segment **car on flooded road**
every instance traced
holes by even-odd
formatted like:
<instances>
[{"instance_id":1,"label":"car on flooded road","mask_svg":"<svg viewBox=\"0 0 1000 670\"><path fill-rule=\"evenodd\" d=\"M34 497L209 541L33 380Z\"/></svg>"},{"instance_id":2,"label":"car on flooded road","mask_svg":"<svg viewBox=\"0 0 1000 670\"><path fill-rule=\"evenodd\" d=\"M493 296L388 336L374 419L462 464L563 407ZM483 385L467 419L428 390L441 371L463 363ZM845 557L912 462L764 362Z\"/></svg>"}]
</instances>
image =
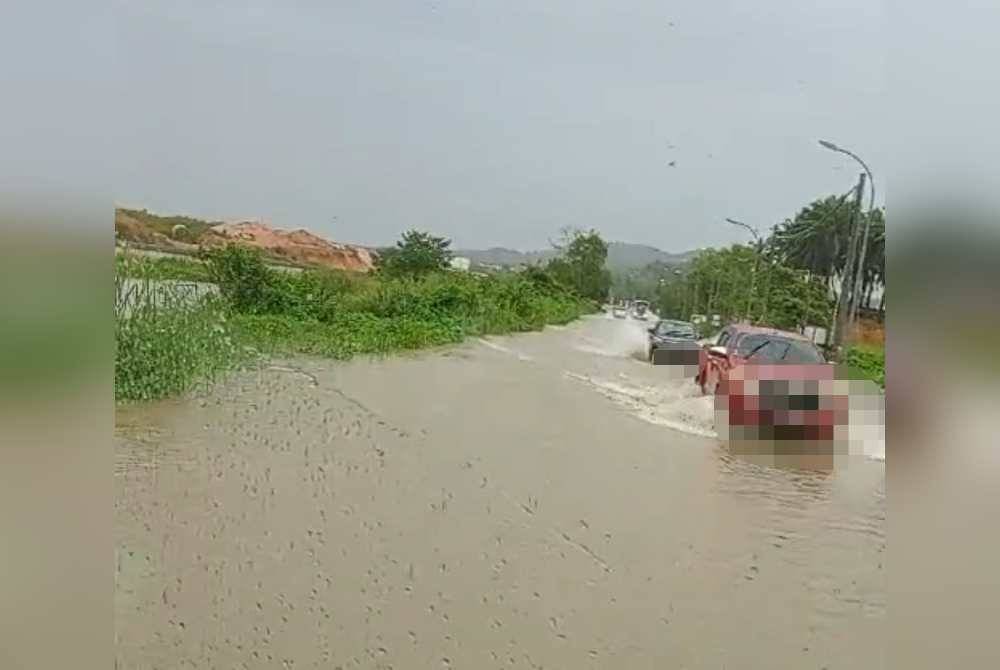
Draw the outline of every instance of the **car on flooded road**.
<instances>
[{"instance_id":1,"label":"car on flooded road","mask_svg":"<svg viewBox=\"0 0 1000 670\"><path fill-rule=\"evenodd\" d=\"M648 319L648 309L649 305L648 301L642 300L636 300L632 305L631 312L634 319L640 320L644 321Z\"/></svg>"},{"instance_id":2,"label":"car on flooded road","mask_svg":"<svg viewBox=\"0 0 1000 670\"><path fill-rule=\"evenodd\" d=\"M696 381L703 393L715 395L716 408L727 421L730 439L820 441L833 440L835 427L845 422L847 398L834 392L835 366L827 362L820 351L808 338L796 333L746 325L733 325L724 329L714 345L706 345L700 358Z\"/></svg>"},{"instance_id":3,"label":"car on flooded road","mask_svg":"<svg viewBox=\"0 0 1000 670\"><path fill-rule=\"evenodd\" d=\"M698 335L694 324L687 322L669 319L661 319L652 327L648 329L646 352L646 359L655 364L669 364L698 365L700 348L697 343Z\"/></svg>"}]
</instances>

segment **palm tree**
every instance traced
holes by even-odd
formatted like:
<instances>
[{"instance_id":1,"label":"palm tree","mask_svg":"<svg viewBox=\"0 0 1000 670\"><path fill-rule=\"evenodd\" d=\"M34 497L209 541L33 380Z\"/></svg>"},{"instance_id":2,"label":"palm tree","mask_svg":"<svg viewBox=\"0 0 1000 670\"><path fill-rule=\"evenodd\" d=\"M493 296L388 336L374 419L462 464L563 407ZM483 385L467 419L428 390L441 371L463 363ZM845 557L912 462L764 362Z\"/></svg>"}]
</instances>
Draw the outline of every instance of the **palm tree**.
<instances>
[{"instance_id":1,"label":"palm tree","mask_svg":"<svg viewBox=\"0 0 1000 670\"><path fill-rule=\"evenodd\" d=\"M840 275L846 262L846 255L850 232L850 209L845 206L846 198L833 196L815 201L801 210L793 220L787 220L778 226L768 242L776 255L784 262L830 280Z\"/></svg>"},{"instance_id":2,"label":"palm tree","mask_svg":"<svg viewBox=\"0 0 1000 670\"><path fill-rule=\"evenodd\" d=\"M780 224L767 242L769 253L780 262L808 271L810 275L822 277L832 292L837 294L836 281L843 278L851 235L851 208L847 205L849 193L839 197L832 196L816 200L801 210L795 217ZM862 295L866 296L865 305L875 288L885 284L885 223L883 210L879 209L864 215L856 224L863 227L865 223L865 216L872 216L869 240L862 277Z\"/></svg>"}]
</instances>

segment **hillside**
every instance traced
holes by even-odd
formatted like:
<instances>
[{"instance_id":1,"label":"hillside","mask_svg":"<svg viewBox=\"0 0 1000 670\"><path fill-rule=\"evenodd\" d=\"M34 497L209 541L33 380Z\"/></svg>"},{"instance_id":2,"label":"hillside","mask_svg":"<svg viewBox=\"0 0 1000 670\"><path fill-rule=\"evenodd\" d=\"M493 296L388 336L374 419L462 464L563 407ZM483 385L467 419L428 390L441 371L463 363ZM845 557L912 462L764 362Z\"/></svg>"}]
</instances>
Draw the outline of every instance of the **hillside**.
<instances>
[{"instance_id":1,"label":"hillside","mask_svg":"<svg viewBox=\"0 0 1000 670\"><path fill-rule=\"evenodd\" d=\"M301 229L289 231L254 222L236 222L206 221L184 216L161 216L147 211L118 208L115 212L115 224L116 242L126 242L138 247L170 253L195 254L199 249L224 246L228 244L240 244L260 249L270 262L298 267L321 267L366 272L374 268L375 254L366 247L337 243Z\"/></svg>"}]
</instances>

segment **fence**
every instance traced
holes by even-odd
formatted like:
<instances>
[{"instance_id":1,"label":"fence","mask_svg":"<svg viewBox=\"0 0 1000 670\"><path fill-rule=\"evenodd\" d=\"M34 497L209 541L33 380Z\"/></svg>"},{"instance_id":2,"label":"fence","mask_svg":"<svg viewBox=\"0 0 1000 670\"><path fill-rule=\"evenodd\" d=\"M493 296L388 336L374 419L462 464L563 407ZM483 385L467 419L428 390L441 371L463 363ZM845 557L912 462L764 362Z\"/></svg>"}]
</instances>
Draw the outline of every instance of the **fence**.
<instances>
[{"instance_id":1,"label":"fence","mask_svg":"<svg viewBox=\"0 0 1000 670\"><path fill-rule=\"evenodd\" d=\"M206 297L218 294L218 288L215 284L166 280L152 280L115 277L115 317L127 316L141 310L151 310L174 309L195 306Z\"/></svg>"}]
</instances>

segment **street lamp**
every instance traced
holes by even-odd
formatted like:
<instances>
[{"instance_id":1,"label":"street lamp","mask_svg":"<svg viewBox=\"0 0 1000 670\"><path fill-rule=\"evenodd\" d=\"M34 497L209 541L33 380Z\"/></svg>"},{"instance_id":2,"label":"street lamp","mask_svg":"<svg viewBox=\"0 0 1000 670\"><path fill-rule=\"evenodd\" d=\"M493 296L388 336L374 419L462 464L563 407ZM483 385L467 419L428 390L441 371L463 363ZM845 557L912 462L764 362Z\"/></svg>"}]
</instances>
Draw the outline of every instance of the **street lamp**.
<instances>
[{"instance_id":1,"label":"street lamp","mask_svg":"<svg viewBox=\"0 0 1000 670\"><path fill-rule=\"evenodd\" d=\"M832 142L824 140L819 140L818 143L823 147L832 151L848 155L860 164L867 174L870 188L870 200L869 211L873 210L875 193L874 180L873 174L866 163L858 155L851 151L841 147Z\"/></svg>"},{"instance_id":2,"label":"street lamp","mask_svg":"<svg viewBox=\"0 0 1000 670\"><path fill-rule=\"evenodd\" d=\"M820 145L829 150L848 155L861 165L867 175L868 179L870 192L868 214L866 218L865 226L857 272L855 273L852 294L853 298L849 316L851 322L855 321L861 288L862 275L864 270L871 222L874 210L875 189L873 175L867 164L857 155L851 151L841 147L832 142L824 140L817 140Z\"/></svg>"},{"instance_id":3,"label":"street lamp","mask_svg":"<svg viewBox=\"0 0 1000 670\"><path fill-rule=\"evenodd\" d=\"M751 319L751 310L756 289L757 273L758 275L760 257L763 251L763 243L759 231L754 227L744 222L727 217L726 222L743 228L747 230L751 233L755 241L754 252L754 264L751 273L751 285L746 307L747 319Z\"/></svg>"},{"instance_id":4,"label":"street lamp","mask_svg":"<svg viewBox=\"0 0 1000 670\"><path fill-rule=\"evenodd\" d=\"M756 228L749 225L741 221L726 217L725 221L736 226L742 227L749 231L752 235L758 248L761 246L761 240L759 232Z\"/></svg>"}]
</instances>

